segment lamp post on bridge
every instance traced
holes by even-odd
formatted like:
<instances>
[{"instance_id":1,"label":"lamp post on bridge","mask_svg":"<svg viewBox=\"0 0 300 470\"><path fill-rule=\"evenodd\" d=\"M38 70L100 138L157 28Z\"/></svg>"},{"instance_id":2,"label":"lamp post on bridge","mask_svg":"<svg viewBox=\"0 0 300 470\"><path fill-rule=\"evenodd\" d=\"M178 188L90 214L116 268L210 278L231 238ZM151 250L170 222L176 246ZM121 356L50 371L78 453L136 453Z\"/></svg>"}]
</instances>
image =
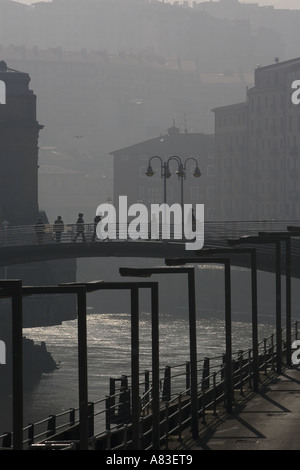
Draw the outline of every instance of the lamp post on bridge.
<instances>
[{"instance_id":1,"label":"lamp post on bridge","mask_svg":"<svg viewBox=\"0 0 300 470\"><path fill-rule=\"evenodd\" d=\"M164 187L163 200L165 205L167 201L166 188L166 180L170 178L172 174L170 173L169 163L173 160L177 162L178 168L176 173L181 182L181 203L180 201L182 212L182 238L184 235L184 199L183 182L186 178L187 162L191 160L195 162L195 168L193 174L194 178L199 178L201 175L200 169L196 158L192 157L187 157L184 161L178 156L175 155L168 158L165 163L160 156L152 156L149 160L147 171L145 174L149 177L152 177L155 173L151 165L151 161L156 158L160 159L161 165L161 178L163 178Z\"/></svg>"}]
</instances>

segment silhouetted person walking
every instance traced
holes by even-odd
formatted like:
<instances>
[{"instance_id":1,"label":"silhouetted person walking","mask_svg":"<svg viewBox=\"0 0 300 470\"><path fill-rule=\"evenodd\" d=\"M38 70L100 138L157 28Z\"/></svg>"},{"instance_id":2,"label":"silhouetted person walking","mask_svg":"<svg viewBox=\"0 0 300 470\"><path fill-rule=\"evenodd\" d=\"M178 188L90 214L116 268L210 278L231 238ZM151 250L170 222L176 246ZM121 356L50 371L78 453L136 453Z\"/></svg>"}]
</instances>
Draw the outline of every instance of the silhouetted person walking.
<instances>
[{"instance_id":1,"label":"silhouetted person walking","mask_svg":"<svg viewBox=\"0 0 300 470\"><path fill-rule=\"evenodd\" d=\"M94 229L92 237L92 241L95 241L97 234L97 226L98 224L102 219L101 215L96 215L94 219Z\"/></svg>"},{"instance_id":2,"label":"silhouetted person walking","mask_svg":"<svg viewBox=\"0 0 300 470\"><path fill-rule=\"evenodd\" d=\"M192 209L192 229L195 233L196 229L196 219L194 209Z\"/></svg>"},{"instance_id":3,"label":"silhouetted person walking","mask_svg":"<svg viewBox=\"0 0 300 470\"><path fill-rule=\"evenodd\" d=\"M41 217L39 217L37 222L35 225L35 230L37 238L37 240L39 244L43 243L44 236L45 232L45 226L43 222Z\"/></svg>"},{"instance_id":4,"label":"silhouetted person walking","mask_svg":"<svg viewBox=\"0 0 300 470\"><path fill-rule=\"evenodd\" d=\"M86 241L85 234L84 222L83 215L82 213L79 213L78 218L76 224L76 234L73 241L75 242L80 235L82 237L82 241Z\"/></svg>"},{"instance_id":5,"label":"silhouetted person walking","mask_svg":"<svg viewBox=\"0 0 300 470\"><path fill-rule=\"evenodd\" d=\"M56 242L60 242L61 241L61 237L64 230L64 223L61 216L58 216L54 223L53 228L54 234L55 232Z\"/></svg>"}]
</instances>

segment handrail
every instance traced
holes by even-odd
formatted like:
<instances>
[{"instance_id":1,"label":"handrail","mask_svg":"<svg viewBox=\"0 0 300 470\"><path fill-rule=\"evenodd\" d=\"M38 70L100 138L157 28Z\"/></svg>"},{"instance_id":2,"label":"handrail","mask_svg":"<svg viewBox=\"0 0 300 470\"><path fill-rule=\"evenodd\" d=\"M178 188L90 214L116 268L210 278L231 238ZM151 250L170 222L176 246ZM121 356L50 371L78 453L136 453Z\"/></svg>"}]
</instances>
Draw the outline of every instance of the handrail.
<instances>
[{"instance_id":1,"label":"handrail","mask_svg":"<svg viewBox=\"0 0 300 470\"><path fill-rule=\"evenodd\" d=\"M205 239L208 244L214 244L214 242L227 242L228 238L239 238L243 236L256 234L261 231L286 231L287 226L296 226L300 223L295 220L287 220L281 221L271 220L269 221L260 220L256 221L205 221L204 225ZM0 247L18 246L37 245L42 244L44 245L60 243L73 243L76 235L76 224L68 223L64 225L64 229L59 238L57 240L53 224L45 224L45 229L42 237L40 239L35 230L35 225L12 226L6 229L0 229ZM108 241L113 242L119 239L119 235L122 234L121 240L130 240L128 233L128 225L116 223L116 240L108 238ZM83 225L86 241L90 242L94 241L97 242L102 241L96 236L93 241L94 228L94 223L88 223ZM158 241L149 236L148 225L144 230L141 228L140 238L144 240ZM174 236L174 233L178 232L175 224L170 224L170 239L178 241ZM162 239L162 233L161 228L158 234L158 240ZM76 241L77 243L83 240L79 235ZM269 246L265 246L260 249L270 250Z\"/></svg>"},{"instance_id":2,"label":"handrail","mask_svg":"<svg viewBox=\"0 0 300 470\"><path fill-rule=\"evenodd\" d=\"M165 411L160 425L165 431L160 440L167 445L170 434L179 431L190 424L191 416L186 410L190 410L190 387L182 387L182 381L186 379L186 363L180 363L169 368L177 371L180 367L184 369L181 373L177 372L168 376L171 381L170 388L170 394L167 399L161 401L161 409ZM126 436L131 422L114 419L108 422L111 417L122 417L119 413L121 405L131 406L129 395L124 398L124 391L120 391L111 396L99 399L90 404L94 414L89 418L93 421L93 439L106 439L108 450L114 450L118 447L111 446L109 437L116 431L124 433L122 448L126 448L130 443ZM226 400L226 377L225 372L226 364L220 360L224 356L209 357L209 372L199 380L199 392L198 396L199 404L199 414L204 421L206 412L210 408L216 413L217 404ZM28 436L24 441L24 447L30 448L30 446L38 442L43 442L50 437L79 424L79 408L71 408L54 416L50 416L36 423L27 425L23 430ZM252 349L233 351L233 362L236 366L233 370L234 388L239 390L243 395L246 383L252 384L253 368L253 353ZM275 368L276 348L276 335L273 333L260 341L258 345L259 355L259 370L266 375L269 366L272 372ZM140 396L141 410L141 421L151 417L152 393L152 385L150 381L149 388ZM2 443L2 448L8 448L12 446L13 433L5 433L0 436ZM292 324L292 339L298 337L298 320ZM151 433L148 427L143 439L151 439ZM173 382L181 379L181 390ZM58 420L68 415L68 419L58 424ZM282 335L282 343L284 347L286 337ZM198 369L203 375L204 365ZM107 398L111 399L112 406L108 405ZM283 327L281 333L285 331L287 327ZM140 386L146 383L140 380ZM199 359L198 365L204 361ZM161 375L165 369L161 369ZM130 382L131 377L127 376Z\"/></svg>"}]
</instances>

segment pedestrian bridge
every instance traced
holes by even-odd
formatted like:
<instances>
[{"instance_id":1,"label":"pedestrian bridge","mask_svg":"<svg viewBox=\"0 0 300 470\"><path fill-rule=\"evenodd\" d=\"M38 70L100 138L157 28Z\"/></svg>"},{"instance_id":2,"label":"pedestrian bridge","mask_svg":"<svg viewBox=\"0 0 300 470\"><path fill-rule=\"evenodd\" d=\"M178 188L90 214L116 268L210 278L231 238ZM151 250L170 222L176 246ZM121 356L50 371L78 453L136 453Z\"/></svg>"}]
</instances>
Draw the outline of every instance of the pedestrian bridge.
<instances>
[{"instance_id":1,"label":"pedestrian bridge","mask_svg":"<svg viewBox=\"0 0 300 470\"><path fill-rule=\"evenodd\" d=\"M195 255L194 251L186 250L185 240L173 239L143 239L133 240L127 237L127 227L118 228L119 237L115 239L100 240L97 238L93 241L94 224L85 224L85 242L80 238L74 241L76 226L72 224L66 225L59 242L57 241L53 229L53 225L45 225L45 232L42 240L37 238L34 225L13 227L0 230L0 266L5 266L57 259L110 257L131 258L150 258L154 259L177 258L189 258ZM261 232L275 234L282 233L283 238L286 234L288 227L298 227L300 235L300 222L293 220L287 221L252 221L204 222L204 249L219 249L219 257L222 248L229 248L228 240L236 240L250 236L258 236ZM275 273L275 243L266 243L254 244L250 241L244 247L255 248L257 253L257 269ZM296 235L291 240L291 252L292 258L291 273L292 277L300 278L300 237L296 236L298 232L290 232ZM248 254L233 253L231 263L237 266L250 267L250 260ZM285 243L282 243L281 253L282 259L282 273L285 273Z\"/></svg>"}]
</instances>

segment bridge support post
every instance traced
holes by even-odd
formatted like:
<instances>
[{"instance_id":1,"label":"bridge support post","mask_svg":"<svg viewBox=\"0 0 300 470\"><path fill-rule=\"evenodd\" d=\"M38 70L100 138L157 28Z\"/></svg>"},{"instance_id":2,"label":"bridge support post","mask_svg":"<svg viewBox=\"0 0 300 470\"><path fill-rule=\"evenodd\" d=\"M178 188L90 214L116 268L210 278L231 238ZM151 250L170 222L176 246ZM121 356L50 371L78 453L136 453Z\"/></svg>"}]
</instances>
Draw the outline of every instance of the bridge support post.
<instances>
[{"instance_id":1,"label":"bridge support post","mask_svg":"<svg viewBox=\"0 0 300 470\"><path fill-rule=\"evenodd\" d=\"M232 412L233 392L233 387L232 364L232 342L231 307L231 283L230 264L230 260L226 259L228 260L224 260L225 270L225 315L226 355L226 362L225 375L227 395L226 398L226 403L227 411Z\"/></svg>"},{"instance_id":2,"label":"bridge support post","mask_svg":"<svg viewBox=\"0 0 300 470\"><path fill-rule=\"evenodd\" d=\"M87 366L87 336L86 313L86 286L78 286L77 296L78 322L78 348L79 380L79 417L80 421L79 425L80 429L80 450L87 450L88 448L89 427L88 410L88 389Z\"/></svg>"},{"instance_id":3,"label":"bridge support post","mask_svg":"<svg viewBox=\"0 0 300 470\"><path fill-rule=\"evenodd\" d=\"M12 299L13 333L13 341L12 345L13 355L13 431L13 446L14 450L18 450L23 449L23 363L22 340L23 342L22 333L22 280L14 281Z\"/></svg>"},{"instance_id":4,"label":"bridge support post","mask_svg":"<svg viewBox=\"0 0 300 470\"><path fill-rule=\"evenodd\" d=\"M0 281L0 296L5 297L11 297L12 301L12 360L13 370L12 374L13 394L13 450L23 450L23 346L22 329L23 325L22 304L22 280L6 280L4 281Z\"/></svg>"},{"instance_id":5,"label":"bridge support post","mask_svg":"<svg viewBox=\"0 0 300 470\"><path fill-rule=\"evenodd\" d=\"M163 267L155 267L153 268L120 268L119 270L120 274L124 276L145 277L149 277L155 274L176 274L180 273L184 274L188 274L189 311L189 327L191 376L191 399L192 421L192 431L194 439L198 438L198 392L197 369L197 358L196 335L196 313L195 290L195 286L194 267L175 267L171 268Z\"/></svg>"}]
</instances>

